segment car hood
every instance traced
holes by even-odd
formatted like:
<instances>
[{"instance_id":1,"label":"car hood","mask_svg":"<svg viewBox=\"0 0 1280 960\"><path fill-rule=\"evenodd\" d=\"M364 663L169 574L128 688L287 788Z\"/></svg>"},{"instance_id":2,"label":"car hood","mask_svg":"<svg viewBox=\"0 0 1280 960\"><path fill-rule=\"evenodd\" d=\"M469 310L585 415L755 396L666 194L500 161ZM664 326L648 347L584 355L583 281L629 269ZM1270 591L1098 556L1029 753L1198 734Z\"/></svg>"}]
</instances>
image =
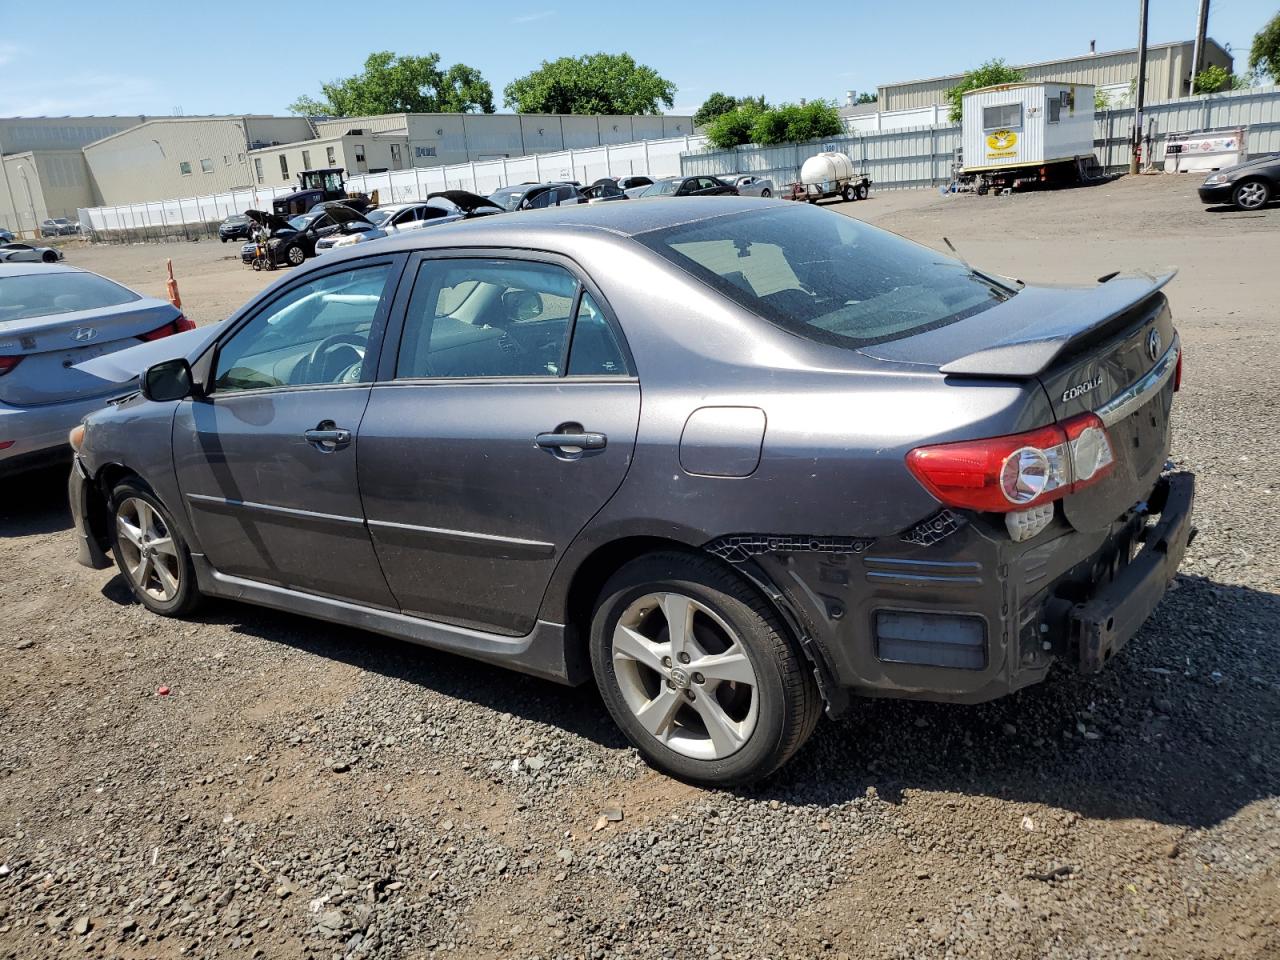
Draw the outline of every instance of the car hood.
<instances>
[{"instance_id":1,"label":"car hood","mask_svg":"<svg viewBox=\"0 0 1280 960\"><path fill-rule=\"evenodd\" d=\"M372 222L362 213L339 201L331 201L324 204L324 211L338 224L354 222L362 222L373 226Z\"/></svg>"},{"instance_id":2,"label":"car hood","mask_svg":"<svg viewBox=\"0 0 1280 960\"><path fill-rule=\"evenodd\" d=\"M1256 157L1246 161L1229 167L1225 167L1213 172L1211 176L1233 175L1239 172L1263 167L1274 166L1280 169L1280 154L1268 154L1263 156Z\"/></svg>"},{"instance_id":3,"label":"car hood","mask_svg":"<svg viewBox=\"0 0 1280 960\"><path fill-rule=\"evenodd\" d=\"M442 198L451 203L466 215L471 216L478 213L499 212L506 212L506 208L486 197L462 190L448 190L429 193L426 199Z\"/></svg>"},{"instance_id":4,"label":"car hood","mask_svg":"<svg viewBox=\"0 0 1280 960\"><path fill-rule=\"evenodd\" d=\"M139 377L150 365L167 360L186 358L191 363L202 353L204 349L227 324L227 319L216 323L97 357L76 365L75 369L85 372L111 383L123 383Z\"/></svg>"},{"instance_id":5,"label":"car hood","mask_svg":"<svg viewBox=\"0 0 1280 960\"><path fill-rule=\"evenodd\" d=\"M970 377L1004 377L1027 380L1044 372L1071 347L1119 315L1156 293L1174 277L1176 270L1157 276L1139 272L1116 276L1093 287L1055 287L1027 286L1000 304L968 318L914 336L861 348L859 353L880 360L937 367L943 374Z\"/></svg>"},{"instance_id":6,"label":"car hood","mask_svg":"<svg viewBox=\"0 0 1280 960\"><path fill-rule=\"evenodd\" d=\"M272 232L282 229L293 229L286 218L274 213L251 209L244 212L245 216L254 223L267 229Z\"/></svg>"}]
</instances>

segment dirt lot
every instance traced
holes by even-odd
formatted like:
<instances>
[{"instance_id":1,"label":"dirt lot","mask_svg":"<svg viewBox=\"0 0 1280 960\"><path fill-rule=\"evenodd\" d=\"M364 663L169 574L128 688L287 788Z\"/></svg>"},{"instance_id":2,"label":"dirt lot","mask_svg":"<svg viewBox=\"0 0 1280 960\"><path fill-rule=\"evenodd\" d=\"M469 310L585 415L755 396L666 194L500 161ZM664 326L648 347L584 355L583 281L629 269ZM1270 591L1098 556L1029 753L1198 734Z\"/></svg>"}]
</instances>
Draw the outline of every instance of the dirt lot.
<instances>
[{"instance_id":1,"label":"dirt lot","mask_svg":"<svg viewBox=\"0 0 1280 960\"><path fill-rule=\"evenodd\" d=\"M1280 512L1277 508L1280 366L1280 208L1252 214L1202 210L1190 179L1141 178L1082 190L995 199L900 192L837 208L941 248L944 233L975 265L1036 281L1087 281L1115 268L1181 266L1168 292L1186 345L1186 379L1177 403L1175 459L1199 474L1198 538L1174 588L1142 632L1102 676L1083 678L1062 669L1039 687L978 708L870 701L820 729L796 760L769 784L739 793L698 791L650 773L614 731L597 697L373 636L231 603L214 603L190 623L147 616L113 575L76 566L59 472L0 486L0 957L244 957L760 957L1249 958L1280 958ZM270 279L227 259L236 245L202 244L71 249L67 258L153 293L163 291L163 257L173 256L188 313L202 323L222 316Z\"/></svg>"}]
</instances>

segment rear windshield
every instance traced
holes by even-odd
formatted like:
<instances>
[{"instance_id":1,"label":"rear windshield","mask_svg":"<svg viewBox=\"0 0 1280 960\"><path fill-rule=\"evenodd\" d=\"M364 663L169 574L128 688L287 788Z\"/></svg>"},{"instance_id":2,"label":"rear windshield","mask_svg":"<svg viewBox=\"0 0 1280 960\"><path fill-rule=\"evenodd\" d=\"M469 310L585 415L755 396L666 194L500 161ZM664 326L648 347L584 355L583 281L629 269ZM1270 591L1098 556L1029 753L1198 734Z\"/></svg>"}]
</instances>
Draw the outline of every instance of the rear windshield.
<instances>
[{"instance_id":1,"label":"rear windshield","mask_svg":"<svg viewBox=\"0 0 1280 960\"><path fill-rule=\"evenodd\" d=\"M4 322L118 305L140 299L139 294L95 274L78 273L43 273L0 277L0 335L4 334Z\"/></svg>"},{"instance_id":2,"label":"rear windshield","mask_svg":"<svg viewBox=\"0 0 1280 960\"><path fill-rule=\"evenodd\" d=\"M903 338L977 314L1012 296L1014 291L974 272L956 260L846 216L805 205L719 216L639 235L636 239L727 297L784 329L812 340L853 348Z\"/></svg>"},{"instance_id":3,"label":"rear windshield","mask_svg":"<svg viewBox=\"0 0 1280 960\"><path fill-rule=\"evenodd\" d=\"M489 195L488 199L508 211L517 210L523 198L530 188L525 186L500 189Z\"/></svg>"}]
</instances>

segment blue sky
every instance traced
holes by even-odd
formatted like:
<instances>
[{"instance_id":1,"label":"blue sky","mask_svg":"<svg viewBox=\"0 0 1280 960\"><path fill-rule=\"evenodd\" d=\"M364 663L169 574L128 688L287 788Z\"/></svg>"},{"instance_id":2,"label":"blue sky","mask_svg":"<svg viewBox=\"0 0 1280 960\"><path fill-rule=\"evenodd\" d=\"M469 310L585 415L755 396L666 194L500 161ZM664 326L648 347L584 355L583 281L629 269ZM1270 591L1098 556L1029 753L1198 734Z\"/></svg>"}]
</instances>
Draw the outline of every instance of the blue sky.
<instances>
[{"instance_id":1,"label":"blue sky","mask_svg":"<svg viewBox=\"0 0 1280 960\"><path fill-rule=\"evenodd\" d=\"M1137 4L1131 0L1024 0L1003 5L1004 13L981 19L953 1L805 4L734 2L697 3L537 0L475 4L420 2L277 2L271 4L0 0L0 116L17 115L216 113L281 113L298 94L318 94L320 82L357 72L368 52L387 48L401 54L439 52L444 63L464 62L480 69L492 85L499 110L503 85L547 59L602 50L629 53L678 85L675 112L692 112L714 89L733 94L764 94L772 103L807 98L840 99L846 89L872 90L880 83L958 72L996 55L1024 63L1086 52L1092 38L1100 51L1136 46ZM1253 35L1278 8L1274 0L1212 0L1210 36L1232 47L1242 70ZM1198 0L1151 0L1150 42L1190 39L1194 33ZM776 26L778 13L802 15L841 11L845 20Z\"/></svg>"}]
</instances>

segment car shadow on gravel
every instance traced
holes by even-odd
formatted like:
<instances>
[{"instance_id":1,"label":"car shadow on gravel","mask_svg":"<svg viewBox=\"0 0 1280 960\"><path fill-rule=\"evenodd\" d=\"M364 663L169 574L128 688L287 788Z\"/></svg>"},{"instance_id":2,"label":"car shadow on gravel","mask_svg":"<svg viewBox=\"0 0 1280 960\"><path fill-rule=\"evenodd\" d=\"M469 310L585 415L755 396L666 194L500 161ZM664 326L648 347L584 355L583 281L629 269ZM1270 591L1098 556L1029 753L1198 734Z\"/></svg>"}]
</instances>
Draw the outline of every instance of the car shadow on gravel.
<instances>
[{"instance_id":1,"label":"car shadow on gravel","mask_svg":"<svg viewBox=\"0 0 1280 960\"><path fill-rule=\"evenodd\" d=\"M963 706L887 700L856 700L848 715L824 725L790 765L752 794L795 804L833 804L864 795L872 786L881 799L899 803L910 789L986 796L1071 810L1088 817L1110 819L1140 818L1192 828L1218 824L1257 800L1280 796L1280 675L1275 654L1275 627L1280 621L1280 595L1182 575L1140 634L1099 675L1083 676L1066 667L1054 670L1044 683L988 704Z\"/></svg>"},{"instance_id":2,"label":"car shadow on gravel","mask_svg":"<svg viewBox=\"0 0 1280 960\"><path fill-rule=\"evenodd\" d=\"M68 463L22 473L14 477L0 480L0 538L12 538L50 533L70 529L72 522L67 496Z\"/></svg>"}]
</instances>

